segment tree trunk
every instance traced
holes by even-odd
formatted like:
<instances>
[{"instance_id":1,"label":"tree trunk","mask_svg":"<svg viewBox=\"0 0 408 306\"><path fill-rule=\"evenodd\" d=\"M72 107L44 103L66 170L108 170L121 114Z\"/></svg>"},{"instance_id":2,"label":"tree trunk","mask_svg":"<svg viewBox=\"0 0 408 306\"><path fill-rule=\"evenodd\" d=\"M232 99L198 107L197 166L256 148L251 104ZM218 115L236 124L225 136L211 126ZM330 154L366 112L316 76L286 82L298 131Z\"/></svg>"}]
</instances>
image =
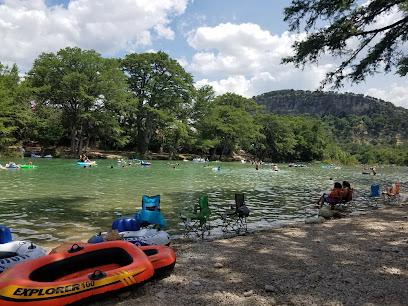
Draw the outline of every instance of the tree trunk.
<instances>
[{"instance_id":1,"label":"tree trunk","mask_svg":"<svg viewBox=\"0 0 408 306\"><path fill-rule=\"evenodd\" d=\"M88 150L91 136L89 134L86 139L85 148L84 149L87 153Z\"/></svg>"},{"instance_id":2,"label":"tree trunk","mask_svg":"<svg viewBox=\"0 0 408 306\"><path fill-rule=\"evenodd\" d=\"M141 149L141 153L143 156L143 158L146 158L147 156L149 144L152 136L154 132L154 127L152 122L150 112L148 115L147 113L145 127L142 131L143 135L142 143L140 145Z\"/></svg>"},{"instance_id":3,"label":"tree trunk","mask_svg":"<svg viewBox=\"0 0 408 306\"><path fill-rule=\"evenodd\" d=\"M83 142L83 138L84 138L82 131L80 134L78 149L78 157L82 155Z\"/></svg>"},{"instance_id":4,"label":"tree trunk","mask_svg":"<svg viewBox=\"0 0 408 306\"><path fill-rule=\"evenodd\" d=\"M76 132L77 134L76 127L73 125L71 125L71 153L74 157L76 154Z\"/></svg>"},{"instance_id":5,"label":"tree trunk","mask_svg":"<svg viewBox=\"0 0 408 306\"><path fill-rule=\"evenodd\" d=\"M216 148L211 148L209 151L210 159L211 161L215 160Z\"/></svg>"}]
</instances>

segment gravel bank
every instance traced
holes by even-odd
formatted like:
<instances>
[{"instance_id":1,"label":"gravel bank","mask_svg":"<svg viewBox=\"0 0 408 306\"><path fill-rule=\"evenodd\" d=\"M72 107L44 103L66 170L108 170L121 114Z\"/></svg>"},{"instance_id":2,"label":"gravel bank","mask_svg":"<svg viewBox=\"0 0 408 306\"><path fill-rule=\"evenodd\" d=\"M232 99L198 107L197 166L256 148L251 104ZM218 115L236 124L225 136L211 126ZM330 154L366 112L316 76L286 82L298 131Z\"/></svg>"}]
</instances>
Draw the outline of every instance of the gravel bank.
<instances>
[{"instance_id":1,"label":"gravel bank","mask_svg":"<svg viewBox=\"0 0 408 306\"><path fill-rule=\"evenodd\" d=\"M301 224L291 227L277 228L235 237L210 241L194 241L180 240L171 244L177 255L177 264L172 275L161 280L150 282L122 293L87 302L88 305L267 305L408 305L408 205L398 206L389 206L381 210L373 210L361 215L327 221L322 224Z\"/></svg>"}]
</instances>

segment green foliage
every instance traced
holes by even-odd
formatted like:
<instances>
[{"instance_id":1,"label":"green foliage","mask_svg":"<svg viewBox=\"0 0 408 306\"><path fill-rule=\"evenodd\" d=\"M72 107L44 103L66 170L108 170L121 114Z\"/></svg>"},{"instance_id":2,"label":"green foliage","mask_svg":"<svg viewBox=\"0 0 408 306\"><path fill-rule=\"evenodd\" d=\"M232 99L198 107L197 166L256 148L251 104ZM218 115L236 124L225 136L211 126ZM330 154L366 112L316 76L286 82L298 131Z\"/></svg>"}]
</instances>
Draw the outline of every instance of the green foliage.
<instances>
[{"instance_id":1,"label":"green foliage","mask_svg":"<svg viewBox=\"0 0 408 306\"><path fill-rule=\"evenodd\" d=\"M64 130L61 125L62 110L56 109L50 106L42 104L39 104L33 111L32 119L28 125L30 132L30 139L37 142L44 148L50 146L54 146L60 140L63 135Z\"/></svg>"},{"instance_id":2,"label":"green foliage","mask_svg":"<svg viewBox=\"0 0 408 306\"><path fill-rule=\"evenodd\" d=\"M19 136L24 129L24 127L29 117L28 113L30 110L25 103L23 89L20 83L17 66L13 64L12 68L5 66L0 63L0 151L8 151L8 146L20 140Z\"/></svg>"},{"instance_id":3,"label":"green foliage","mask_svg":"<svg viewBox=\"0 0 408 306\"><path fill-rule=\"evenodd\" d=\"M342 58L343 62L333 71L328 73L321 87L331 83L336 88L340 87L344 80L348 79L353 83L358 83L364 81L367 75L371 75L381 70L388 72L394 67L398 68L397 72L402 76L406 75L407 57L398 49L408 40L408 18L407 9L408 1L398 0L372 0L366 5L359 5L359 1L355 0L294 0L290 7L285 8L285 16L284 20L288 22L290 31L300 31L303 27L307 33L306 39L294 43L295 55L283 58L282 63L293 63L296 67L303 66L309 63L317 63L322 55L329 54L334 57ZM384 16L394 10L400 11L402 16L385 26L377 22ZM351 40L358 43L357 47L351 44ZM328 27L325 21L329 21Z\"/></svg>"},{"instance_id":4,"label":"green foliage","mask_svg":"<svg viewBox=\"0 0 408 306\"><path fill-rule=\"evenodd\" d=\"M49 105L58 109L62 109L64 118L67 123L66 129L71 138L71 153L77 155L82 154L84 142L89 143L91 136L105 138L113 135L119 137L115 132L119 130L119 124L117 120L108 120L115 115L118 108L112 104L119 104L126 99L126 89L125 76L118 69L117 61L103 58L93 50L84 50L68 47L56 53L43 53L35 60L33 68L29 71L27 80L32 87L36 89L34 93L35 103Z\"/></svg>"},{"instance_id":5,"label":"green foliage","mask_svg":"<svg viewBox=\"0 0 408 306\"><path fill-rule=\"evenodd\" d=\"M253 118L250 113L258 110L258 106L254 101L232 93L228 93L217 97L211 102L211 107L207 108L205 113L195 125L199 134L198 146L205 151L212 150L212 159L214 159L217 151L221 158L224 154L230 157L237 146L244 149L249 150L257 139L264 137L259 131L261 126L255 123Z\"/></svg>"},{"instance_id":6,"label":"green foliage","mask_svg":"<svg viewBox=\"0 0 408 306\"><path fill-rule=\"evenodd\" d=\"M148 53L138 54L134 53L127 56L121 63L122 70L129 76L128 81L129 86L133 94L139 101L135 115L137 136L137 143L140 153L145 157L148 150L150 142L155 135L156 130L166 126L179 127L183 124L186 124L186 115L189 113L184 109L189 107L194 91L193 84L193 80L190 74L186 72L176 60L172 59L164 52ZM183 130L187 127L182 127L179 131ZM162 138L165 135L161 133Z\"/></svg>"},{"instance_id":7,"label":"green foliage","mask_svg":"<svg viewBox=\"0 0 408 306\"><path fill-rule=\"evenodd\" d=\"M407 110L377 99L348 93L344 94L329 92L284 90L271 92L249 99L233 93L216 96L212 87L206 86L194 90L192 77L174 60L164 53L130 54L124 60L104 59L94 51L84 51L78 48L67 48L55 53L43 54L36 60L25 81L20 82L16 65L11 68L0 65L0 151L5 152L9 146L33 141L45 148L63 143L67 138L71 138L71 149L77 154L88 147L91 137L93 145L106 149L137 148L145 155L148 148L161 153L168 152L171 159L181 152L210 155L210 159L231 157L234 151L245 150L262 160L283 161L304 161L319 160L347 164L360 162L374 164L408 164L408 129Z\"/></svg>"}]
</instances>

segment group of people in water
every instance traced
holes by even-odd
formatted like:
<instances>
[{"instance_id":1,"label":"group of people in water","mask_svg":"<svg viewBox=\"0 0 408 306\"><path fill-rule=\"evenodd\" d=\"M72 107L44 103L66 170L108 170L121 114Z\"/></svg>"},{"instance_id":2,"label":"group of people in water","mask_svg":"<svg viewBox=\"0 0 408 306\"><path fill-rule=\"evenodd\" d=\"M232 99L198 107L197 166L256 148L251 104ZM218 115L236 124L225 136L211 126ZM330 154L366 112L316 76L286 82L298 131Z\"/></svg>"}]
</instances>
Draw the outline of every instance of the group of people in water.
<instances>
[{"instance_id":1,"label":"group of people in water","mask_svg":"<svg viewBox=\"0 0 408 306\"><path fill-rule=\"evenodd\" d=\"M83 155L80 155L80 160L79 158L78 162L84 162L89 163L91 162L85 152Z\"/></svg>"},{"instance_id":2,"label":"group of people in water","mask_svg":"<svg viewBox=\"0 0 408 306\"><path fill-rule=\"evenodd\" d=\"M17 163L10 161L4 166L0 164L0 170L6 169L9 168L19 168L23 165L19 164L15 164ZM33 166L31 159L28 160L28 165L31 166Z\"/></svg>"},{"instance_id":3,"label":"group of people in water","mask_svg":"<svg viewBox=\"0 0 408 306\"><path fill-rule=\"evenodd\" d=\"M343 181L343 183L336 182L334 183L334 187L329 194L324 193L316 203L319 207L321 207L326 203L330 204L332 208L337 204L350 202L352 200L353 192L353 191L349 182L347 181Z\"/></svg>"}]
</instances>

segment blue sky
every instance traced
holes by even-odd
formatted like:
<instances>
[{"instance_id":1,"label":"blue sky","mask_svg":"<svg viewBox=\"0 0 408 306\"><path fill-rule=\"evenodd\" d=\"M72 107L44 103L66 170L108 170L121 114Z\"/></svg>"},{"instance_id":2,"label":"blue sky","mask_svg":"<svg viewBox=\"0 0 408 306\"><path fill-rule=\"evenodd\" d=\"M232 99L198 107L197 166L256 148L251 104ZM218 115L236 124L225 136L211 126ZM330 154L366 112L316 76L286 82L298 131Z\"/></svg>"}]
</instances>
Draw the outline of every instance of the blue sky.
<instances>
[{"instance_id":1,"label":"blue sky","mask_svg":"<svg viewBox=\"0 0 408 306\"><path fill-rule=\"evenodd\" d=\"M185 69L193 75L197 87L208 84L213 86L217 94L232 92L249 97L273 90L293 88L294 89L315 90L326 73L334 68L339 61L329 57L323 58L319 66L307 66L303 71L290 65L280 65L281 58L292 53L291 47L296 37L296 33L287 32L287 25L283 20L283 8L290 4L289 0L99 0L0 0L0 63L11 65L16 62L22 73L28 71L37 57L43 52L55 52L68 46L77 46L83 49L93 49L107 57L124 57L129 53L155 52L162 50L181 63ZM399 106L408 107L408 89L407 78L401 78L392 73L370 76L365 83L352 86L346 83L341 91L360 93L390 101ZM378 22L386 25L399 16L395 13L382 18Z\"/></svg>"}]
</instances>

